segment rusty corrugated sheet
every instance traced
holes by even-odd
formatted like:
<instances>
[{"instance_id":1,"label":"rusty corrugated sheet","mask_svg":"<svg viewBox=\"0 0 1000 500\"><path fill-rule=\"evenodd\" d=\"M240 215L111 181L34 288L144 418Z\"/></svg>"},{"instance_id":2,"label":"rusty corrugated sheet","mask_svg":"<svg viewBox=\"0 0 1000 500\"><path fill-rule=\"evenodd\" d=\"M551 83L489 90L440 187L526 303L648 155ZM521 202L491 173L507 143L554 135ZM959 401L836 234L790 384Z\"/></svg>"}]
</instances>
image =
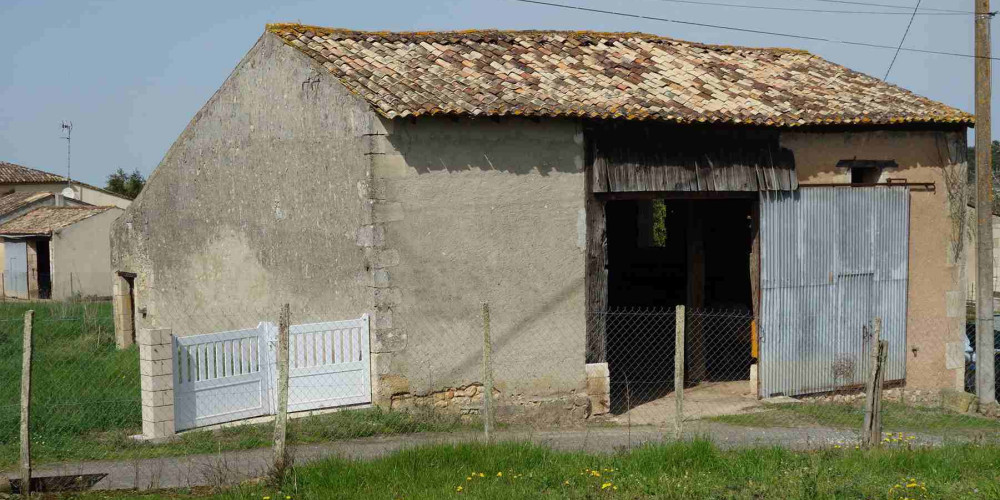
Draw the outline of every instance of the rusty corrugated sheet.
<instances>
[{"instance_id":1,"label":"rusty corrugated sheet","mask_svg":"<svg viewBox=\"0 0 1000 500\"><path fill-rule=\"evenodd\" d=\"M886 380L905 379L906 301L908 255L909 194L905 187L877 187L857 188L835 187L805 188L792 192L763 193L761 205L761 277L762 297L760 335L760 390L762 396L806 394L862 385L867 371L873 318L881 316L883 323L882 338L890 342Z\"/></svg>"}]
</instances>

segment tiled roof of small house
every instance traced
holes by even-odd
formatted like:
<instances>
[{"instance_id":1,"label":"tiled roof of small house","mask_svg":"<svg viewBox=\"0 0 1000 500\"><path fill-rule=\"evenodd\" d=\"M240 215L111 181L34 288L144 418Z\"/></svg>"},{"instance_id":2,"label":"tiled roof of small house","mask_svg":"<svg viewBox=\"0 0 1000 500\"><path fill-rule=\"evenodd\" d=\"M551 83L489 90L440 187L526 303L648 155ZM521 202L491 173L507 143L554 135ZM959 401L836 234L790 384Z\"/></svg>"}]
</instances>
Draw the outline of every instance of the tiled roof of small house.
<instances>
[{"instance_id":1,"label":"tiled roof of small house","mask_svg":"<svg viewBox=\"0 0 1000 500\"><path fill-rule=\"evenodd\" d=\"M290 24L270 24L266 29L321 64L351 91L365 99L382 115L390 118L427 115L579 117L669 121L674 122L745 123L774 126L925 123L972 125L975 119L969 114L799 50L709 45L638 33L615 33L544 31L366 32Z\"/></svg>"},{"instance_id":2,"label":"tiled roof of small house","mask_svg":"<svg viewBox=\"0 0 1000 500\"><path fill-rule=\"evenodd\" d=\"M19 209L38 201L55 195L49 192L13 192L0 197L0 216L4 215Z\"/></svg>"},{"instance_id":3,"label":"tiled roof of small house","mask_svg":"<svg viewBox=\"0 0 1000 500\"><path fill-rule=\"evenodd\" d=\"M65 182L66 178L61 176L16 164L3 161L0 161L0 184L17 184L40 183L50 183Z\"/></svg>"},{"instance_id":4,"label":"tiled roof of small house","mask_svg":"<svg viewBox=\"0 0 1000 500\"><path fill-rule=\"evenodd\" d=\"M0 225L0 235L50 235L54 230L68 226L102 213L115 207L40 207L34 210Z\"/></svg>"}]
</instances>

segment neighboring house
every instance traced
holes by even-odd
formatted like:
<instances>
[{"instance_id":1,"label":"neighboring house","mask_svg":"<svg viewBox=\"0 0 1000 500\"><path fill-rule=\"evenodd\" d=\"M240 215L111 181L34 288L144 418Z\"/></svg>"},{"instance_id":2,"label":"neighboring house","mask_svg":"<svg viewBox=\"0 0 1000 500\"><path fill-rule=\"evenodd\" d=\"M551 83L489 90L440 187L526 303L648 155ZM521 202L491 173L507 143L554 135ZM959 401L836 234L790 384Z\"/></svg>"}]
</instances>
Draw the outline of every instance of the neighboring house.
<instances>
[{"instance_id":1,"label":"neighboring house","mask_svg":"<svg viewBox=\"0 0 1000 500\"><path fill-rule=\"evenodd\" d=\"M119 344L126 345L134 328L170 328L176 337L252 326L290 301L296 323L371 316L371 390L374 403L388 407L481 381L481 303L490 303L499 405L515 397L530 401L523 408L562 407L587 387L587 371L609 370L612 383L624 372L610 360L649 359L632 331L615 331L601 321L603 310L627 307L726 307L751 311L759 319L760 397L827 391L862 382L872 319L880 316L889 346L887 380L919 388L962 387L964 364L947 356L964 338L964 204L948 194L965 186L966 135L973 116L801 51L706 45L635 33L469 31L405 33L351 31L295 25L271 25L182 133L111 233ZM689 381L711 378L695 349ZM749 339L715 339L712 352L749 344ZM731 366L749 378L749 355ZM832 377L844 365L855 367L845 380ZM672 333L658 340L673 349Z\"/></svg>"},{"instance_id":2,"label":"neighboring house","mask_svg":"<svg viewBox=\"0 0 1000 500\"><path fill-rule=\"evenodd\" d=\"M88 207L96 211L85 217L105 212L114 214L129 206L131 200L102 189L57 175L0 160L0 236L4 240L0 247L0 260L3 264L3 286L0 296L22 298L66 298L75 294L103 296L111 296L111 281L105 276L109 259L108 246L103 244L77 247L75 243L58 243L63 252L59 259L59 266L46 264L46 260L38 267L35 259L48 259L48 242L36 249L33 245L49 241L51 235L37 234L4 233L11 228L20 232L26 223L38 220L43 215L57 225L60 217L51 218L55 213L70 220L87 212L38 210L43 207L57 207L61 208ZM107 227L97 228L91 227L95 221L85 224L97 237L108 234L113 217L98 217ZM77 255L71 256L64 253L73 248ZM44 233L47 226L37 228ZM106 207L116 207L109 212Z\"/></svg>"},{"instance_id":3,"label":"neighboring house","mask_svg":"<svg viewBox=\"0 0 1000 500\"><path fill-rule=\"evenodd\" d=\"M0 225L0 240L5 251L5 267L3 277L3 296L25 299L65 299L75 297L111 297L110 262L110 225L124 211L116 207L70 206L48 206L35 209Z\"/></svg>"},{"instance_id":4,"label":"neighboring house","mask_svg":"<svg viewBox=\"0 0 1000 500\"><path fill-rule=\"evenodd\" d=\"M68 186L73 192L72 199L95 206L115 206L123 209L128 207L131 202L128 198L91 185L76 181L69 181L66 177L7 162L0 161L0 195L15 192L23 193L36 192L62 193Z\"/></svg>"}]
</instances>

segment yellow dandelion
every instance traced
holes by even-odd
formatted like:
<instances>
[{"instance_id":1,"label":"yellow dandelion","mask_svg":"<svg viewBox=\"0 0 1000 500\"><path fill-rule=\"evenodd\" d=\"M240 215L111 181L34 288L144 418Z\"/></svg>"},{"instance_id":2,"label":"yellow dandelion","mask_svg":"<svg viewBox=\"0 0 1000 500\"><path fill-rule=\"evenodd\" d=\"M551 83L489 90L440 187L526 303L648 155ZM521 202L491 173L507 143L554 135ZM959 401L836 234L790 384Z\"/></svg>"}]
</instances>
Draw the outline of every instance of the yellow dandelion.
<instances>
[{"instance_id":1,"label":"yellow dandelion","mask_svg":"<svg viewBox=\"0 0 1000 500\"><path fill-rule=\"evenodd\" d=\"M611 482L606 482L601 485L601 489L603 490L613 486Z\"/></svg>"},{"instance_id":2,"label":"yellow dandelion","mask_svg":"<svg viewBox=\"0 0 1000 500\"><path fill-rule=\"evenodd\" d=\"M497 477L502 477L503 473L502 475L502 472L498 472L497 475Z\"/></svg>"},{"instance_id":3,"label":"yellow dandelion","mask_svg":"<svg viewBox=\"0 0 1000 500\"><path fill-rule=\"evenodd\" d=\"M471 475L470 477L469 475L466 479L467 481L471 481L472 479Z\"/></svg>"},{"instance_id":4,"label":"yellow dandelion","mask_svg":"<svg viewBox=\"0 0 1000 500\"><path fill-rule=\"evenodd\" d=\"M568 485L570 484L568 480L565 480L564 483L564 485Z\"/></svg>"},{"instance_id":5,"label":"yellow dandelion","mask_svg":"<svg viewBox=\"0 0 1000 500\"><path fill-rule=\"evenodd\" d=\"M836 449L840 449L842 447L839 445L834 445L835 450Z\"/></svg>"},{"instance_id":6,"label":"yellow dandelion","mask_svg":"<svg viewBox=\"0 0 1000 500\"><path fill-rule=\"evenodd\" d=\"M269 496L265 496L264 495L263 500L270 500L271 497Z\"/></svg>"},{"instance_id":7,"label":"yellow dandelion","mask_svg":"<svg viewBox=\"0 0 1000 500\"><path fill-rule=\"evenodd\" d=\"M457 486L456 488L456 492L459 492L463 491L463 487L461 486Z\"/></svg>"},{"instance_id":8,"label":"yellow dandelion","mask_svg":"<svg viewBox=\"0 0 1000 500\"><path fill-rule=\"evenodd\" d=\"M596 477L600 477L601 475L599 471L593 470L595 471L591 471L591 475Z\"/></svg>"},{"instance_id":9,"label":"yellow dandelion","mask_svg":"<svg viewBox=\"0 0 1000 500\"><path fill-rule=\"evenodd\" d=\"M481 472L477 475L482 478L483 477L485 477L485 474Z\"/></svg>"},{"instance_id":10,"label":"yellow dandelion","mask_svg":"<svg viewBox=\"0 0 1000 500\"><path fill-rule=\"evenodd\" d=\"M612 489L614 490L618 490L618 487L617 486L613 486Z\"/></svg>"}]
</instances>

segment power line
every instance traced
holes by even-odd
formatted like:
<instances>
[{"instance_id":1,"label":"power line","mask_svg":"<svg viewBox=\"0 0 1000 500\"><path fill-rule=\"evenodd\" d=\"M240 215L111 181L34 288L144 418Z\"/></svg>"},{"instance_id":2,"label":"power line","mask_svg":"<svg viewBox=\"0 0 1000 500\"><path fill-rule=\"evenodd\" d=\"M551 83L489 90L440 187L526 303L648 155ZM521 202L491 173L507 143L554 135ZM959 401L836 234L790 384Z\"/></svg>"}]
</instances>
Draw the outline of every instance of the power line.
<instances>
[{"instance_id":1,"label":"power line","mask_svg":"<svg viewBox=\"0 0 1000 500\"><path fill-rule=\"evenodd\" d=\"M899 5L874 3L846 0L814 0L812 1L828 3L852 5L858 5L868 7L880 7L902 9L909 10L909 7ZM928 8L924 8L925 11L943 12L969 14L975 14L975 11L968 11L948 9Z\"/></svg>"},{"instance_id":2,"label":"power line","mask_svg":"<svg viewBox=\"0 0 1000 500\"><path fill-rule=\"evenodd\" d=\"M714 24L680 20L660 17L591 8L554 3L540 0L512 0L517 2L555 7L559 8L631 18L718 29L796 39L864 47L896 50L897 46L893 46L871 43L836 39L804 35L800 35ZM900 47L899 50L908 52L932 54L976 59L978 56L968 54L912 48ZM992 60L1000 60L994 57L988 57Z\"/></svg>"},{"instance_id":3,"label":"power line","mask_svg":"<svg viewBox=\"0 0 1000 500\"><path fill-rule=\"evenodd\" d=\"M708 6L712 6L775 11L830 14L875 15L905 15L946 16L973 15L973 12L922 12L915 14L908 12L870 11L835 10L823 9L801 8L738 4L695 0L657 0L662 2Z\"/></svg>"},{"instance_id":4,"label":"power line","mask_svg":"<svg viewBox=\"0 0 1000 500\"><path fill-rule=\"evenodd\" d=\"M917 0L916 6L914 7L913 14L910 19L905 31L891 61L889 66L883 79L887 81L888 77L895 62L898 56L907 35L911 27L916 14L918 10L922 0Z\"/></svg>"}]
</instances>

